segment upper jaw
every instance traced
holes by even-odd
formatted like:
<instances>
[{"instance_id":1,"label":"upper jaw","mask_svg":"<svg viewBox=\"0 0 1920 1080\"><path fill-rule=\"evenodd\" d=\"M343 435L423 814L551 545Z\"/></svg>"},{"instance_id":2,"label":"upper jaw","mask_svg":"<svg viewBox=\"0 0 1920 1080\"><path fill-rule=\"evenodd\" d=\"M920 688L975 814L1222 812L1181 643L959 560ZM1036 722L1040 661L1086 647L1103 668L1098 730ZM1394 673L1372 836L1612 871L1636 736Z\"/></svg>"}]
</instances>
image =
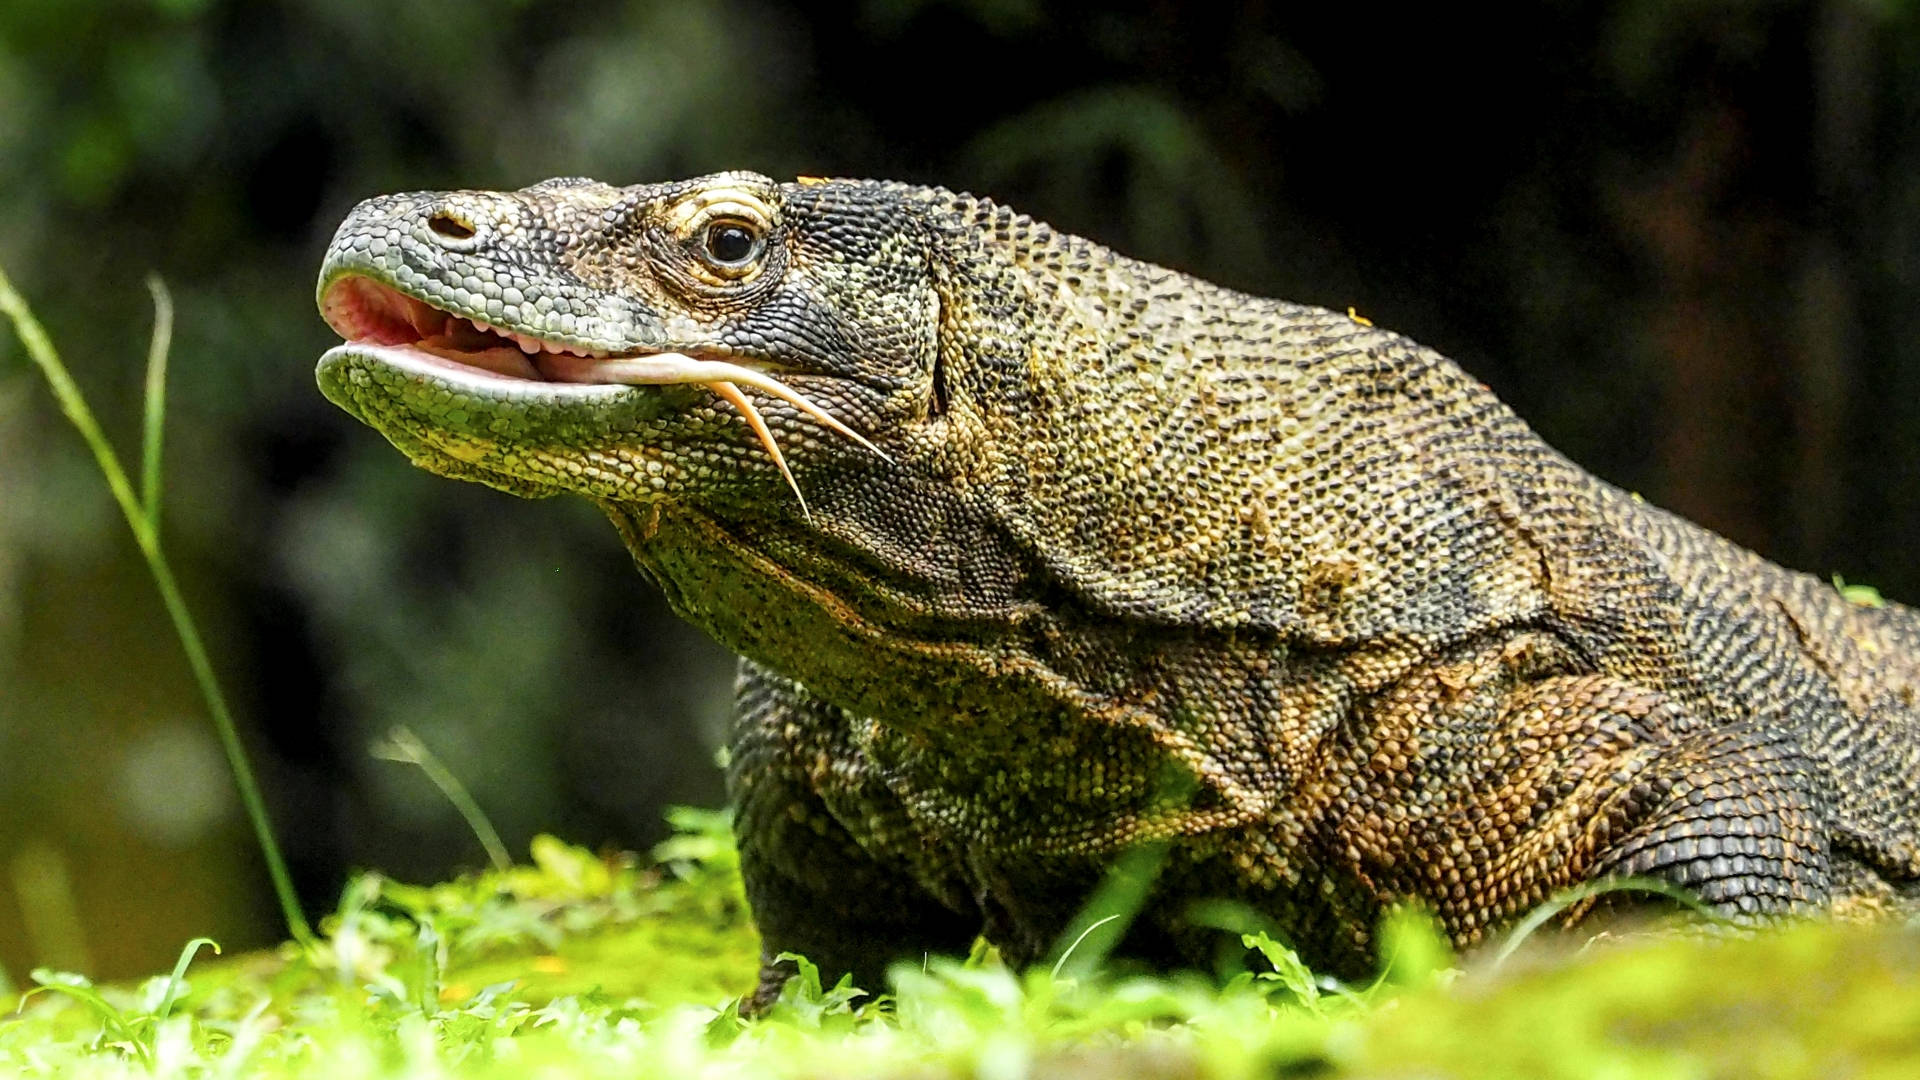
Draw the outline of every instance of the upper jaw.
<instances>
[{"instance_id":1,"label":"upper jaw","mask_svg":"<svg viewBox=\"0 0 1920 1080\"><path fill-rule=\"evenodd\" d=\"M322 266L316 297L324 318L351 341L360 327L341 305L358 291L375 286L449 315L525 335L555 350L615 353L656 350L665 336L659 315L631 297L582 279L569 270L566 242L552 235L553 230L585 228L586 224L551 213L530 216L526 201L499 192L411 193L377 197L357 205L336 232ZM470 221L477 232L468 240L451 239L434 227L435 221Z\"/></svg>"}]
</instances>

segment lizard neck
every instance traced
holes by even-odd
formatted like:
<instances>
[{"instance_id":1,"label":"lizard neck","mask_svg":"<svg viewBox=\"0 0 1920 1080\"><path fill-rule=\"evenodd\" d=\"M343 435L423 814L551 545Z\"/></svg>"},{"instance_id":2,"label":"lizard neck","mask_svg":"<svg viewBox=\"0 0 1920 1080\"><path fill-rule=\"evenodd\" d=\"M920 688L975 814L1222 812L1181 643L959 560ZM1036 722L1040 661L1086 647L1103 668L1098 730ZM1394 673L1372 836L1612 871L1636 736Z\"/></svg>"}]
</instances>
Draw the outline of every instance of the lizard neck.
<instances>
[{"instance_id":1,"label":"lizard neck","mask_svg":"<svg viewBox=\"0 0 1920 1080\"><path fill-rule=\"evenodd\" d=\"M1516 477L1565 465L1482 385L1438 354L1342 314L1244 295L1127 258L978 200L960 200L936 212L934 273L943 315L939 349L951 407L935 431L966 469L953 477L1056 587L1109 617L1166 626L1261 631L1320 648L1415 640L1437 644L1536 616L1547 602L1539 549L1524 533L1528 507L1515 505ZM1383 523L1377 510L1407 491L1447 491L1448 512ZM1445 558L1456 549L1476 552L1474 561Z\"/></svg>"},{"instance_id":2,"label":"lizard neck","mask_svg":"<svg viewBox=\"0 0 1920 1080\"><path fill-rule=\"evenodd\" d=\"M964 831L1041 852L1096 851L1161 836L1207 832L1268 816L1294 779L1273 769L1316 760L1314 751L1357 695L1374 692L1416 662L1417 650L1306 652L1264 633L1138 624L1093 612L1066 596L961 617L910 616L869 588L845 590L843 561L772 529L719 521L679 506L605 505L637 561L680 614L733 651L800 684L847 715L852 740L889 778L889 785L923 817L964 824ZM1123 769L1087 768L1106 760L1145 763Z\"/></svg>"}]
</instances>

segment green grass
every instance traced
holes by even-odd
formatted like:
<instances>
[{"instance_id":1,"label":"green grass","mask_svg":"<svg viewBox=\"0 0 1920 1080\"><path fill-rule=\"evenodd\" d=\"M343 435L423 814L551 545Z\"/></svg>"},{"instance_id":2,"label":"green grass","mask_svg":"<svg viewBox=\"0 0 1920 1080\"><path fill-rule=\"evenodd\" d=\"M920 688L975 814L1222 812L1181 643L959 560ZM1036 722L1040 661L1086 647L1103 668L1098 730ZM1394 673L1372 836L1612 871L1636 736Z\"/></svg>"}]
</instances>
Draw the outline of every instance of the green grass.
<instances>
[{"instance_id":1,"label":"green grass","mask_svg":"<svg viewBox=\"0 0 1920 1080\"><path fill-rule=\"evenodd\" d=\"M1404 1076L1409 1077L1747 1077L1920 1075L1920 934L1901 926L1805 925L1750 939L1653 938L1595 945L1576 955L1534 943L1500 968L1473 963L1462 973L1414 921L1402 925L1392 977L1356 991L1318 981L1281 946L1251 938L1247 972L1222 982L1195 974L1141 977L1008 971L989 953L895 969L886 996L856 1004L847 989L798 978L768 1018L742 1023L732 1009L751 979L756 951L723 814L679 811L679 833L649 861L596 855L543 837L529 863L423 888L362 876L321 924L318 947L195 960L182 978L162 974L138 986L94 987L77 975L35 972L42 989L0 1023L0 1075L38 1077L1102 1077Z\"/></svg>"}]
</instances>

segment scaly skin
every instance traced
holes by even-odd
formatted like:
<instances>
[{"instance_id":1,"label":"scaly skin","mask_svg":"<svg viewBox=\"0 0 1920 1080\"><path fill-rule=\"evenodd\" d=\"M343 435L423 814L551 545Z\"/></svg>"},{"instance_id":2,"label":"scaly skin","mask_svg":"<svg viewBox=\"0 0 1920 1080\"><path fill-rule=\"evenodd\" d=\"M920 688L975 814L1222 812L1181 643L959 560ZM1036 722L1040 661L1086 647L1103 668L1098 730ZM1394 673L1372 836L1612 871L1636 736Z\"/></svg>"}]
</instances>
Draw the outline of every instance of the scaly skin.
<instances>
[{"instance_id":1,"label":"scaly skin","mask_svg":"<svg viewBox=\"0 0 1920 1080\"><path fill-rule=\"evenodd\" d=\"M743 656L730 780L750 898L767 946L760 1001L778 991L787 949L874 986L887 960L962 948L981 931L1017 964L1043 956L1118 851L1166 840L1168 860L1125 947L1157 962L1204 961L1215 943L1183 919L1192 900L1237 900L1273 920L1318 969L1365 972L1379 915L1393 903L1423 902L1464 947L1565 887L1617 874L1663 878L1733 918L1904 908L1920 875L1920 620L1905 606L1864 607L1599 482L1556 453L1471 377L1429 349L1342 315L1233 292L1119 256L979 198L867 180L781 183L738 172L659 186L555 180L519 192L403 194L362 203L340 228L320 279L323 310L349 343L320 360L322 390L429 470L533 497L571 491L596 500L679 613ZM745 413L689 375L696 360L776 379L871 441L884 457L742 381L810 505L804 513ZM409 345L444 317L373 286L527 337L521 379L435 359ZM627 357L629 365L548 354L561 345ZM470 332L430 343L474 350L501 340ZM622 371L677 385L618 385Z\"/></svg>"}]
</instances>

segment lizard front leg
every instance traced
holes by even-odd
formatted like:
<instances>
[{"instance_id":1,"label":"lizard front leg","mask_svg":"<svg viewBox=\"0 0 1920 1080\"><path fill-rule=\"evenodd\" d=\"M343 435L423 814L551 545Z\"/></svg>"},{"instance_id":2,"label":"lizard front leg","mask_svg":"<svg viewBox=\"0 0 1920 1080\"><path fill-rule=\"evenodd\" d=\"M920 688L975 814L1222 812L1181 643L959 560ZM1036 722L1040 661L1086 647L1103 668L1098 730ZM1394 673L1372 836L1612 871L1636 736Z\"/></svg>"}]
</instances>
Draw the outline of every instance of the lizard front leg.
<instances>
[{"instance_id":1,"label":"lizard front leg","mask_svg":"<svg viewBox=\"0 0 1920 1080\"><path fill-rule=\"evenodd\" d=\"M1383 698L1345 746L1342 789L1352 793L1336 810L1348 869L1383 899L1414 899L1432 908L1457 944L1471 945L1568 887L1607 877L1648 877L1685 889L1728 917L1745 920L1785 914L1828 898L1828 855L1810 760L1788 736L1757 731L1737 720L1707 720L1662 692L1610 674L1538 670L1557 650L1540 638L1494 646L1414 677Z\"/></svg>"},{"instance_id":2,"label":"lizard front leg","mask_svg":"<svg viewBox=\"0 0 1920 1080\"><path fill-rule=\"evenodd\" d=\"M933 863L912 823L848 736L849 715L816 699L798 684L743 660L736 687L737 713L728 779L746 893L762 942L762 964L757 989L742 1009L752 1015L774 1001L794 968L776 958L789 951L809 958L828 985L847 973L865 991L881 990L887 964L936 952L964 952L980 930L980 916L962 891L939 898L925 886L921 871Z\"/></svg>"},{"instance_id":3,"label":"lizard front leg","mask_svg":"<svg viewBox=\"0 0 1920 1080\"><path fill-rule=\"evenodd\" d=\"M1628 795L1648 806L1640 823L1601 852L1595 876L1655 878L1687 890L1723 916L1742 923L1782 915L1830 900L1831 861L1814 761L1800 749L1788 733L1745 726L1696 732L1678 741Z\"/></svg>"},{"instance_id":4,"label":"lizard front leg","mask_svg":"<svg viewBox=\"0 0 1920 1080\"><path fill-rule=\"evenodd\" d=\"M1762 731L1740 719L1704 721L1664 694L1610 676L1594 675L1544 679L1511 696L1502 715L1510 737L1493 774L1501 779L1482 792L1483 827L1537 813L1540 824L1513 852L1489 863L1488 879L1536 902L1546 898L1529 885L1559 889L1582 881L1634 877L1663 882L1693 895L1722 916L1741 922L1782 916L1828 899L1829 859L1812 762L1787 733ZM1574 872L1565 881L1555 881L1554 866ZM1522 793L1532 793L1532 807L1524 807ZM1632 902L1626 895L1602 909Z\"/></svg>"}]
</instances>

